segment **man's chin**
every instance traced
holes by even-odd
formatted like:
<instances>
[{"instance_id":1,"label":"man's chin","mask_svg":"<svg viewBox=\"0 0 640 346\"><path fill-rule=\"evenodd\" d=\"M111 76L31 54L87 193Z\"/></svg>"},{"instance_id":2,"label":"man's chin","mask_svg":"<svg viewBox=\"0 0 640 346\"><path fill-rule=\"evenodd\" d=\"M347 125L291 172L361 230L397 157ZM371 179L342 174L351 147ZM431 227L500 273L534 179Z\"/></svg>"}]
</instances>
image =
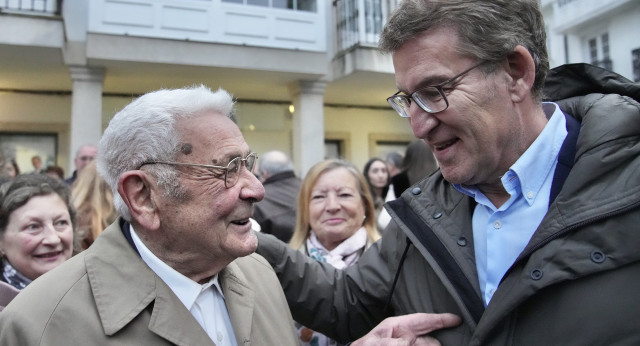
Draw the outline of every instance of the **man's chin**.
<instances>
[{"instance_id":1,"label":"man's chin","mask_svg":"<svg viewBox=\"0 0 640 346\"><path fill-rule=\"evenodd\" d=\"M258 243L257 237L253 231L252 231L244 237L237 245L235 253L237 257L244 257L253 253L256 251Z\"/></svg>"}]
</instances>

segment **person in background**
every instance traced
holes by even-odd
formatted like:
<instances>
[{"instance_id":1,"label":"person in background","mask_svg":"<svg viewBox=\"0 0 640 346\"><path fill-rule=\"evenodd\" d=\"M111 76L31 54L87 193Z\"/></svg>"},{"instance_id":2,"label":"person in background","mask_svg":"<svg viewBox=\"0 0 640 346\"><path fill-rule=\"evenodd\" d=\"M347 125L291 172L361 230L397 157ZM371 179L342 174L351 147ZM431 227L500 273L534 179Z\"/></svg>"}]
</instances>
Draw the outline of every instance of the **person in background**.
<instances>
[{"instance_id":1,"label":"person in background","mask_svg":"<svg viewBox=\"0 0 640 346\"><path fill-rule=\"evenodd\" d=\"M230 118L234 105L231 95L222 89L214 92L202 85L183 89L159 90L139 97L115 115L104 132L99 146L98 171L113 191L118 219L96 238L92 245L52 273L33 282L27 290L20 293L0 315L0 345L69 344L70 337L77 345L297 345L297 338L282 290L273 271L263 258L253 253L258 243L250 222L253 204L263 198L264 189L253 173L257 155L249 147L236 124Z\"/></svg>"},{"instance_id":2,"label":"person in background","mask_svg":"<svg viewBox=\"0 0 640 346\"><path fill-rule=\"evenodd\" d=\"M100 175L98 174L95 161L94 161L85 166L72 186L71 199L77 214L76 221L76 227L81 237L81 246L83 250L87 249L104 229L108 227L117 217L117 213L114 206L112 190Z\"/></svg>"},{"instance_id":3,"label":"person in background","mask_svg":"<svg viewBox=\"0 0 640 346\"><path fill-rule=\"evenodd\" d=\"M395 175L391 178L391 184L389 189L393 192L385 201L389 201L399 197L405 190L436 170L438 166L432 152L423 140L417 139L408 144L403 160L401 172Z\"/></svg>"},{"instance_id":4,"label":"person in background","mask_svg":"<svg viewBox=\"0 0 640 346\"><path fill-rule=\"evenodd\" d=\"M45 170L45 174L55 179L62 181L64 180L64 170L59 166L48 166Z\"/></svg>"},{"instance_id":5,"label":"person in background","mask_svg":"<svg viewBox=\"0 0 640 346\"><path fill-rule=\"evenodd\" d=\"M284 152L278 151L268 151L260 156L258 163L258 174L265 190L265 195L263 200L255 204L254 209L254 218L259 224L262 232L272 234L284 242L288 242L291 238L295 225L297 196L300 188L301 180L295 174L292 163L289 158Z\"/></svg>"},{"instance_id":6,"label":"person in background","mask_svg":"<svg viewBox=\"0 0 640 346\"><path fill-rule=\"evenodd\" d=\"M71 177L67 178L65 181L69 186L73 185L78 175L86 165L87 165L96 158L98 150L97 146L91 144L87 144L81 146L77 151L74 160L75 169Z\"/></svg>"},{"instance_id":7,"label":"person in background","mask_svg":"<svg viewBox=\"0 0 640 346\"><path fill-rule=\"evenodd\" d=\"M296 228L290 243L291 247L318 261L328 263L334 267L341 269L355 264L369 246L381 237L374 225L375 211L371 194L365 178L351 163L341 160L324 160L312 166L303 180L298 199L298 213L296 219ZM329 339L323 335L303 326L299 326L300 339L303 345L334 345L335 341ZM314 310L310 305L307 309Z\"/></svg>"},{"instance_id":8,"label":"person in background","mask_svg":"<svg viewBox=\"0 0 640 346\"><path fill-rule=\"evenodd\" d=\"M261 233L257 250L275 267L297 321L342 341L352 340L369 331L385 317L403 315L404 332L416 335L414 318L426 313L453 313L462 319L458 327L434 330L427 335L446 345L640 345L640 299L640 231L640 85L604 69L584 64L568 65L549 71L545 25L538 0L402 0L379 36L381 49L392 54L398 91L387 99L398 115L407 118L415 136L425 141L437 159L439 169L385 206L393 218L380 240L370 247L355 265L341 271L309 260Z\"/></svg>"},{"instance_id":9,"label":"person in background","mask_svg":"<svg viewBox=\"0 0 640 346\"><path fill-rule=\"evenodd\" d=\"M390 177L386 163L379 158L372 158L364 165L363 174L367 182L367 184L373 198L375 210L375 219L377 220L380 213L383 207L384 202L389 189ZM385 228L380 225L376 225L381 232Z\"/></svg>"},{"instance_id":10,"label":"person in background","mask_svg":"<svg viewBox=\"0 0 640 346\"><path fill-rule=\"evenodd\" d=\"M423 178L428 176L438 168L437 163L431 151L423 140L418 139L411 142L407 147L402 166L402 171L391 178L388 192L385 198L385 202L393 201L411 186L415 184ZM384 208L379 214L377 221L379 229L385 229L391 220L391 216Z\"/></svg>"},{"instance_id":11,"label":"person in background","mask_svg":"<svg viewBox=\"0 0 640 346\"><path fill-rule=\"evenodd\" d=\"M32 156L31 160L33 168L34 168L32 172L30 173L42 173L42 160L40 156L36 155L34 156Z\"/></svg>"},{"instance_id":12,"label":"person in background","mask_svg":"<svg viewBox=\"0 0 640 346\"><path fill-rule=\"evenodd\" d=\"M1 281L0 282L0 312L11 302L20 291L16 288L5 282Z\"/></svg>"},{"instance_id":13,"label":"person in background","mask_svg":"<svg viewBox=\"0 0 640 346\"><path fill-rule=\"evenodd\" d=\"M7 158L2 147L0 147L0 185L7 181L12 180L9 177L6 173L4 168L6 164L7 160Z\"/></svg>"},{"instance_id":14,"label":"person in background","mask_svg":"<svg viewBox=\"0 0 640 346\"><path fill-rule=\"evenodd\" d=\"M10 179L16 178L15 177L20 174L20 170L18 165L15 159L8 159L4 164L2 167L2 176L3 176Z\"/></svg>"},{"instance_id":15,"label":"person in background","mask_svg":"<svg viewBox=\"0 0 640 346\"><path fill-rule=\"evenodd\" d=\"M401 172L401 169L403 160L403 156L402 154L398 152L393 151L388 153L387 154L385 158L385 162L387 165L390 178L391 178Z\"/></svg>"},{"instance_id":16,"label":"person in background","mask_svg":"<svg viewBox=\"0 0 640 346\"><path fill-rule=\"evenodd\" d=\"M0 253L2 257L2 266L0 274L0 280L7 283L20 290L45 273L57 267L72 257L74 241L74 209L70 202L69 188L63 183L56 181L45 175L39 174L24 174L16 177L11 181L3 184L0 188Z\"/></svg>"}]
</instances>

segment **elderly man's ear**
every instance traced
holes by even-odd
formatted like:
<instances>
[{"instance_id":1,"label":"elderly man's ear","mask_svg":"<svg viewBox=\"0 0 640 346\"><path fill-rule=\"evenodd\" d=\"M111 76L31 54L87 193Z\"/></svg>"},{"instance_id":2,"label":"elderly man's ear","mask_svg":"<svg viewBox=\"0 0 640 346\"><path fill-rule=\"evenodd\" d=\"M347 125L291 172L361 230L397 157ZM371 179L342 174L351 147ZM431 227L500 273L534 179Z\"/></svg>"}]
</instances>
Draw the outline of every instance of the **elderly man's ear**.
<instances>
[{"instance_id":1,"label":"elderly man's ear","mask_svg":"<svg viewBox=\"0 0 640 346\"><path fill-rule=\"evenodd\" d=\"M510 81L508 85L512 101L516 103L522 102L524 100L529 96L535 80L535 64L530 52L525 47L518 45L511 54L507 55L506 71L510 78Z\"/></svg>"},{"instance_id":2,"label":"elderly man's ear","mask_svg":"<svg viewBox=\"0 0 640 346\"><path fill-rule=\"evenodd\" d=\"M136 222L146 229L151 230L157 230L160 226L160 220L157 207L155 200L157 196L154 189L151 188L155 182L151 181L149 175L143 171L137 170L123 173L118 180L118 191L129 209L132 218L132 222Z\"/></svg>"}]
</instances>

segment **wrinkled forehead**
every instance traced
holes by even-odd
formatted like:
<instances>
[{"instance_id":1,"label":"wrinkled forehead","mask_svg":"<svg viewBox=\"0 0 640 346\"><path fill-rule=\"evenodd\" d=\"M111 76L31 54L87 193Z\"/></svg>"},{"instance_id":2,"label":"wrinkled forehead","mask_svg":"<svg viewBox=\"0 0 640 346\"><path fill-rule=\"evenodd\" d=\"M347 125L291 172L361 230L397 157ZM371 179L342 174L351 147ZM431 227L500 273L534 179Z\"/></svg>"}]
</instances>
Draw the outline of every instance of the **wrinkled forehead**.
<instances>
[{"instance_id":1,"label":"wrinkled forehead","mask_svg":"<svg viewBox=\"0 0 640 346\"><path fill-rule=\"evenodd\" d=\"M218 113L206 113L182 119L177 121L175 126L180 138L179 152L184 155L204 155L220 159L227 158L231 159L240 156L245 157L249 152L249 147L237 125L230 118Z\"/></svg>"}]
</instances>

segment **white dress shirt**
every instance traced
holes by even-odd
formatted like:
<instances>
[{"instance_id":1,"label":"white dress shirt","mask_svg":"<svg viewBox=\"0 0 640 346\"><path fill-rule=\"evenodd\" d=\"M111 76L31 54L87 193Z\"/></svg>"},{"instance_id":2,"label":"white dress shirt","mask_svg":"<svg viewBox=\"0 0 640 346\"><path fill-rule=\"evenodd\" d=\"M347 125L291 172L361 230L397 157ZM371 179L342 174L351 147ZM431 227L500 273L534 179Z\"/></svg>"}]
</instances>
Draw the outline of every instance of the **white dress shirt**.
<instances>
[{"instance_id":1,"label":"white dress shirt","mask_svg":"<svg viewBox=\"0 0 640 346\"><path fill-rule=\"evenodd\" d=\"M202 285L186 277L169 266L152 253L144 244L137 235L134 229L130 226L131 237L143 260L169 287L190 312L217 346L236 346L237 344L221 288L216 275L206 283Z\"/></svg>"}]
</instances>

